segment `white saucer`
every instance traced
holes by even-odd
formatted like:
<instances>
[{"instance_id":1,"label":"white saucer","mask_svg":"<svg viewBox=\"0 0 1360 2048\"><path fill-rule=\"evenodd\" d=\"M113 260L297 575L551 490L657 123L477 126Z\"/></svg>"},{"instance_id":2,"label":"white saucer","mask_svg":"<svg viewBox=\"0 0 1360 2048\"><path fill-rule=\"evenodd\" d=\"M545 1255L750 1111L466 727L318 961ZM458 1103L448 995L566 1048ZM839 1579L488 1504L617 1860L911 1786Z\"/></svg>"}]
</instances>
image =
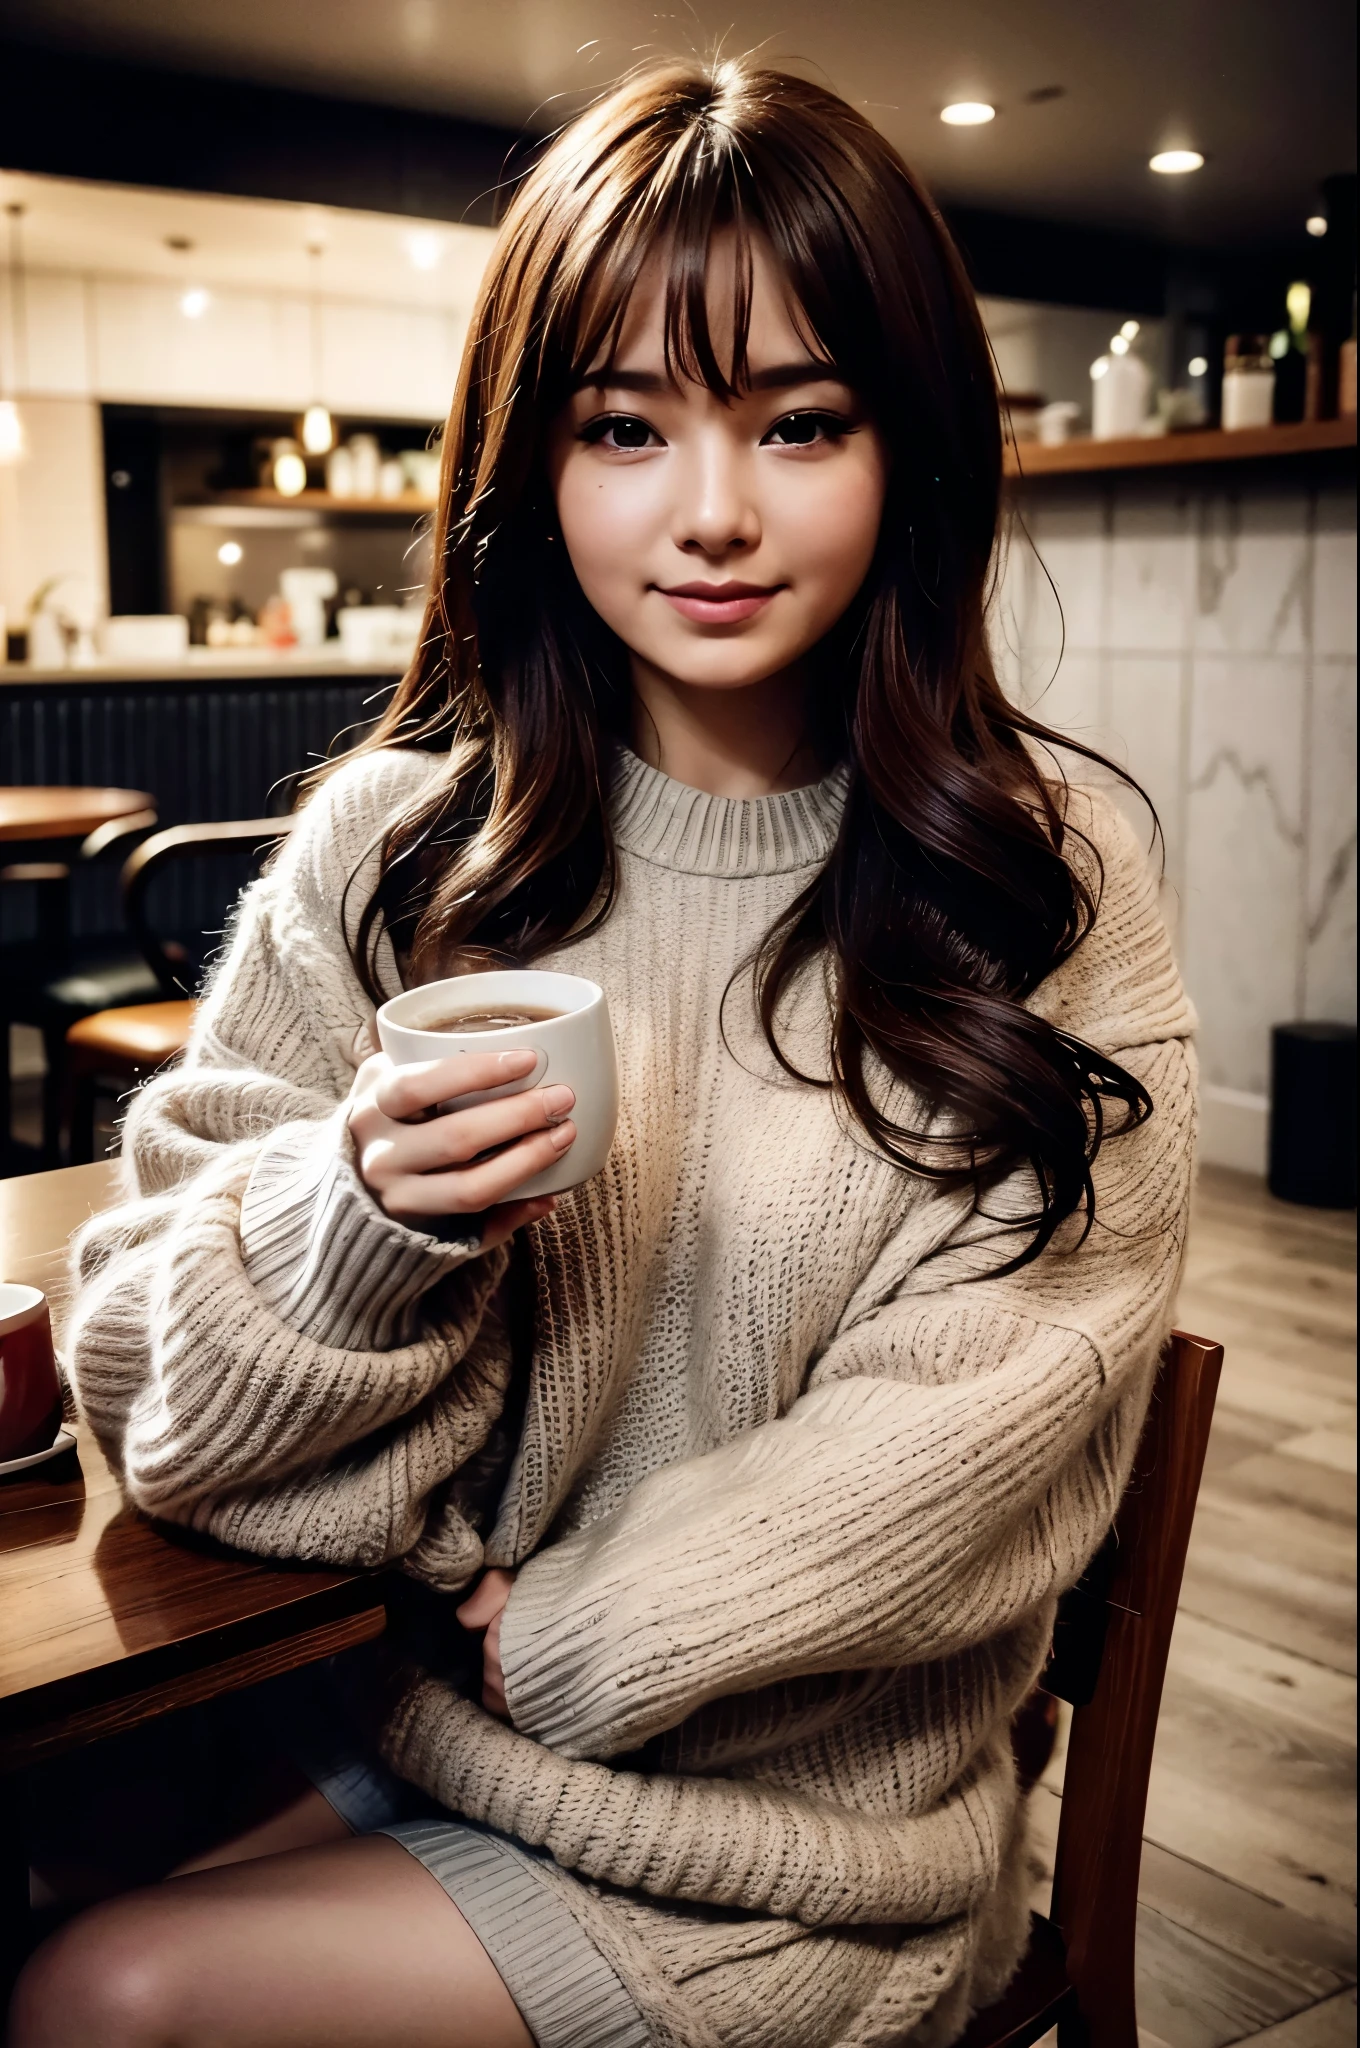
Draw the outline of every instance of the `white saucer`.
<instances>
[{"instance_id":1,"label":"white saucer","mask_svg":"<svg viewBox=\"0 0 1360 2048\"><path fill-rule=\"evenodd\" d=\"M0 1462L0 1477L20 1472L40 1465L74 1448L76 1441L74 1434L69 1428L62 1427L53 1444L46 1449L20 1458Z\"/></svg>"}]
</instances>

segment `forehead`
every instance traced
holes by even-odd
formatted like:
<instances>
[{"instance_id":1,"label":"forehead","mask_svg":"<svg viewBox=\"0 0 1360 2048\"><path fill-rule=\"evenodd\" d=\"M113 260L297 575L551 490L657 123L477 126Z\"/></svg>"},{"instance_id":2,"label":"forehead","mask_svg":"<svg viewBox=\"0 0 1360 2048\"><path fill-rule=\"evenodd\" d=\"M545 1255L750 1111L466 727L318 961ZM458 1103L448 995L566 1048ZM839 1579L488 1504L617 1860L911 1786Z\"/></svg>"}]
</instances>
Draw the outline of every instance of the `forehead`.
<instances>
[{"instance_id":1,"label":"forehead","mask_svg":"<svg viewBox=\"0 0 1360 2048\"><path fill-rule=\"evenodd\" d=\"M703 280L703 313L710 340L725 372L730 369L737 320L744 311L746 363L752 373L771 363L786 364L819 359L784 276L763 236L753 234L748 240L749 303L742 309L742 252L736 236L728 230L713 237ZM647 259L622 310L613 348L602 346L589 367L655 371L665 370L668 297L673 289L673 260L671 248L663 244Z\"/></svg>"}]
</instances>

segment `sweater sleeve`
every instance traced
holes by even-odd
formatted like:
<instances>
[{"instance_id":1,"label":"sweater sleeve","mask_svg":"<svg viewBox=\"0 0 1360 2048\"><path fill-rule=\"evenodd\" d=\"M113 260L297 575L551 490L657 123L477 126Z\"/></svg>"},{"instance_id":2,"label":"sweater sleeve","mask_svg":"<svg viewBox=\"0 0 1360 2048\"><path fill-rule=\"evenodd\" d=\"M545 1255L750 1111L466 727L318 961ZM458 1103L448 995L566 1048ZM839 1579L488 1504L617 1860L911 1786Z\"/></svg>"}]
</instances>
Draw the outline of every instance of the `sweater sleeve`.
<instances>
[{"instance_id":1,"label":"sweater sleeve","mask_svg":"<svg viewBox=\"0 0 1360 2048\"><path fill-rule=\"evenodd\" d=\"M412 795L427 767L416 758L397 756L359 762L337 774L303 815L279 858L243 900L227 952L202 1002L185 1062L142 1089L128 1116L122 1159L127 1202L91 1221L77 1240L78 1289L65 1339L66 1361L80 1405L133 1500L149 1512L267 1552L368 1563L406 1551L420 1538L434 1493L486 1436L503 1392L505 1344L481 1325L505 1255L477 1257L474 1237L447 1242L392 1222L369 1197L355 1171L343 1106L352 1076L353 1040L372 1015L345 953L339 919L345 881L371 887L373 845L387 815Z\"/></svg>"},{"instance_id":2,"label":"sweater sleeve","mask_svg":"<svg viewBox=\"0 0 1360 2048\"><path fill-rule=\"evenodd\" d=\"M568 1757L603 1758L634 1750L714 1699L814 1674L910 1664L946 1656L1017 1625L1077 1578L1109 1526L1130 1466L1154 1368L1167 1331L1184 1238L1194 1128L1193 1018L1177 980L1139 848L1104 816L1107 877L1098 926L1035 1002L1066 1029L1105 1046L1146 1084L1156 1109L1143 1127L1105 1141L1094 1166L1096 1223L1081 1243L1077 1219L1031 1264L1005 1275L1032 1192L1024 1173L968 1202L931 1256L894 1275L891 1243L878 1263L885 1284L861 1291L787 1413L713 1452L650 1475L610 1514L532 1557L521 1570L502 1620L501 1651L513 1724Z\"/></svg>"}]
</instances>

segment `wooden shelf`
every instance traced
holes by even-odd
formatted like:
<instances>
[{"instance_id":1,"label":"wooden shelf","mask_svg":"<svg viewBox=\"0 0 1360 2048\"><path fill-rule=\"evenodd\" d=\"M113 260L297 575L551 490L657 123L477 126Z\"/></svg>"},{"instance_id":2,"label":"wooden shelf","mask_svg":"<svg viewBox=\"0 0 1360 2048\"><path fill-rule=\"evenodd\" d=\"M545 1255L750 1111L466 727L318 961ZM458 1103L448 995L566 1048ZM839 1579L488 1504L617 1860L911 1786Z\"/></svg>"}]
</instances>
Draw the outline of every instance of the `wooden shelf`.
<instances>
[{"instance_id":1,"label":"wooden shelf","mask_svg":"<svg viewBox=\"0 0 1360 2048\"><path fill-rule=\"evenodd\" d=\"M219 491L208 498L184 502L185 509L201 509L205 506L279 510L317 510L334 514L371 516L375 514L417 514L433 510L437 502L434 497L411 491L389 498L368 498L340 497L323 490L309 489L290 496L269 488Z\"/></svg>"},{"instance_id":2,"label":"wooden shelf","mask_svg":"<svg viewBox=\"0 0 1360 2048\"><path fill-rule=\"evenodd\" d=\"M1358 426L1354 415L1340 419L1228 431L1219 429L1102 441L1083 439L1049 447L1030 441L1006 446L1004 456L1005 475L1029 480L1043 475L1182 466L1238 460L1298 456L1355 448Z\"/></svg>"}]
</instances>

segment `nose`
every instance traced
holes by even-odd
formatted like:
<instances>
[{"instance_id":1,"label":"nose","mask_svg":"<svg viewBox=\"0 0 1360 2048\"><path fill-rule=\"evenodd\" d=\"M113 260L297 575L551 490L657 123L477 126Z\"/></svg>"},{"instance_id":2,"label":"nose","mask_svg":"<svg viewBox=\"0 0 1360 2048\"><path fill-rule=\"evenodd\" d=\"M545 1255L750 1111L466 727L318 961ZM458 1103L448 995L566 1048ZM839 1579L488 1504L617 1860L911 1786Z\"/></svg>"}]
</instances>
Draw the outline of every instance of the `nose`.
<instances>
[{"instance_id":1,"label":"nose","mask_svg":"<svg viewBox=\"0 0 1360 2048\"><path fill-rule=\"evenodd\" d=\"M761 522L750 464L726 420L711 421L704 431L696 436L678 470L679 491L674 510L673 539L682 552L714 557L754 550L761 538Z\"/></svg>"}]
</instances>

